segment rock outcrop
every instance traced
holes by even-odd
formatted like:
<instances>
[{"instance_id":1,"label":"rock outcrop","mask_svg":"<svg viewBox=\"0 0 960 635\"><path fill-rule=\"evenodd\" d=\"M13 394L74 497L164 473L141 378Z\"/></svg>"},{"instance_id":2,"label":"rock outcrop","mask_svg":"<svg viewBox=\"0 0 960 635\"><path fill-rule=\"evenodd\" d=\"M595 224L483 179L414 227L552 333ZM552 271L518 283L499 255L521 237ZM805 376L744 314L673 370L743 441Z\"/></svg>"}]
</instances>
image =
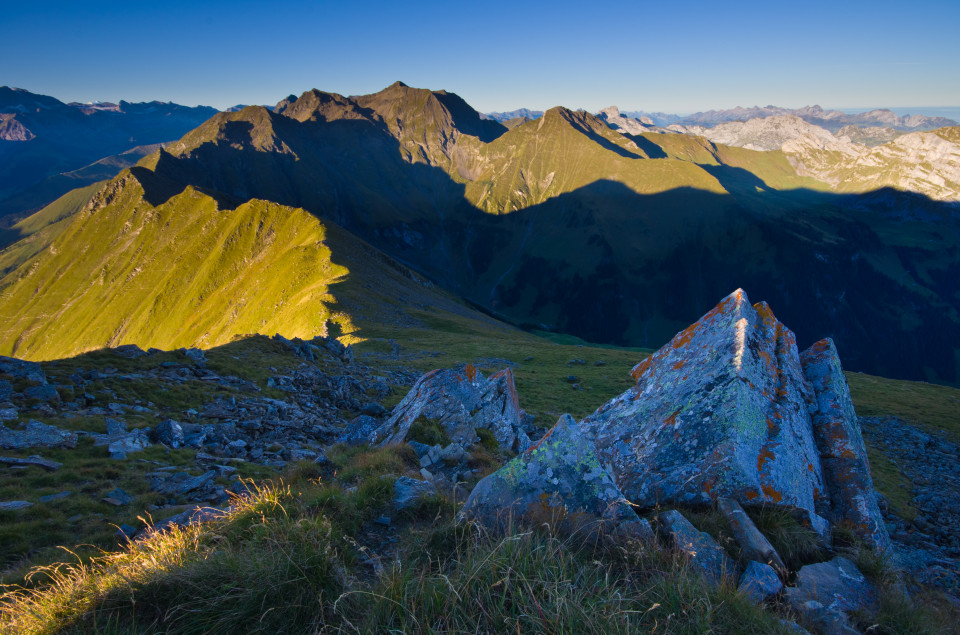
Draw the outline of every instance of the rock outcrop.
<instances>
[{"instance_id":1,"label":"rock outcrop","mask_svg":"<svg viewBox=\"0 0 960 635\"><path fill-rule=\"evenodd\" d=\"M716 307L632 370L638 384L584 419L584 425L594 437L599 453L630 500L643 508L658 504L709 503L724 495L745 502L786 504L813 510L827 502L807 405L812 399L812 392L805 382L793 333L779 322L764 302L752 307L745 293L740 289L721 301Z\"/></svg>"},{"instance_id":2,"label":"rock outcrop","mask_svg":"<svg viewBox=\"0 0 960 635\"><path fill-rule=\"evenodd\" d=\"M624 498L611 475L602 466L592 444L572 417L566 413L541 440L494 473L481 480L468 497L462 513L491 527L504 527L514 519L557 524L560 528L573 530L600 520L612 521L614 525L624 521L636 521L637 517Z\"/></svg>"},{"instance_id":3,"label":"rock outcrop","mask_svg":"<svg viewBox=\"0 0 960 635\"><path fill-rule=\"evenodd\" d=\"M632 370L638 384L583 420L583 427L594 440L599 455L629 500L639 506L710 503L724 496L744 503L785 505L852 524L871 545L885 549L887 540L871 485L868 462L836 350L828 339L815 345L800 358L793 333L778 321L766 303L751 305L744 291L738 290Z\"/></svg>"},{"instance_id":4,"label":"rock outcrop","mask_svg":"<svg viewBox=\"0 0 960 635\"><path fill-rule=\"evenodd\" d=\"M450 441L468 446L479 441L477 429L489 429L501 447L517 451L527 450L531 441L522 428L522 415L512 373L509 367L486 378L471 363L455 369L434 370L421 376L401 402L394 408L389 418L371 434L370 441L382 445L405 442L411 427L420 417L436 422L449 436Z\"/></svg>"}]
</instances>

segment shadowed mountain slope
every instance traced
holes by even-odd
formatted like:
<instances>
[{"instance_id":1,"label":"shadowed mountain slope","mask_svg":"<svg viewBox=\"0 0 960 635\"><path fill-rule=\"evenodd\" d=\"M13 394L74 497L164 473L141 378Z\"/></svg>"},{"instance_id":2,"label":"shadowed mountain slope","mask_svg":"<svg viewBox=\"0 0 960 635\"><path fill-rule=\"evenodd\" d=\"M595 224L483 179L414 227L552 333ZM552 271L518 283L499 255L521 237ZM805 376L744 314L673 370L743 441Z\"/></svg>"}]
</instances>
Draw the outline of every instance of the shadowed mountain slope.
<instances>
[{"instance_id":1,"label":"shadowed mountain slope","mask_svg":"<svg viewBox=\"0 0 960 635\"><path fill-rule=\"evenodd\" d=\"M960 236L956 206L893 190L845 195L827 193L828 185L797 175L784 154L725 147L688 135L620 135L591 114L559 108L508 130L497 122L485 121L454 94L409 88L399 82L374 95L350 98L313 90L281 103L275 112L259 106L218 114L176 143L148 157L113 181L133 178L142 189L121 206L124 214L174 203L192 222L215 227L221 210L238 210L252 198L300 209L341 226L456 293L515 322L576 335L594 341L656 347L697 316L701 306L739 286L767 298L796 329L801 345L826 335L833 337L848 367L891 376L956 381L960 352L960 302L954 281L960 278ZM14 315L11 281L30 269L54 277L50 248L8 276L0 307ZM77 217L76 239L64 248L96 250L108 243L86 217ZM62 287L33 284L65 318L79 299ZM206 206L183 206L188 186L208 197ZM30 331L54 351L56 338L41 336L48 313ZM86 278L99 279L99 264L84 261ZM18 352L36 356L34 345L22 338ZM15 344L17 327L10 326L3 346ZM141 242L131 237L126 249L142 249Z\"/></svg>"}]
</instances>

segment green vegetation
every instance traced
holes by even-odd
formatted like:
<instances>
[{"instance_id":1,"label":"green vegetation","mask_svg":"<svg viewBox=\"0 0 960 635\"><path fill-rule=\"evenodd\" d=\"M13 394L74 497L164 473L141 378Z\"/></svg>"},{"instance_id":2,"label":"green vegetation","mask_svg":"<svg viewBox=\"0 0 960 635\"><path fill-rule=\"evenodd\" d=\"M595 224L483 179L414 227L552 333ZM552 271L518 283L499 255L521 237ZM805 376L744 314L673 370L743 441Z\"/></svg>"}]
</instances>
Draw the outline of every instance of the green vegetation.
<instances>
[{"instance_id":1,"label":"green vegetation","mask_svg":"<svg viewBox=\"0 0 960 635\"><path fill-rule=\"evenodd\" d=\"M853 400L858 414L862 416L894 416L916 425L935 431L946 431L956 438L960 438L960 392L957 388L922 382L901 381L859 373L846 373Z\"/></svg>"}]
</instances>

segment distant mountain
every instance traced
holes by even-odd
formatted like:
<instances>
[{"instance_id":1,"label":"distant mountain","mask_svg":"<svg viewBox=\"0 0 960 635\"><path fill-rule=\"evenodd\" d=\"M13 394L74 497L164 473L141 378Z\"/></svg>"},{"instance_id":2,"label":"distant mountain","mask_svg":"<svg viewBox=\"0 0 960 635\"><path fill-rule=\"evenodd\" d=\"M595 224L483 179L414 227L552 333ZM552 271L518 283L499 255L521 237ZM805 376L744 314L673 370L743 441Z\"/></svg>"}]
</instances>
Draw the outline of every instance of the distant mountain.
<instances>
[{"instance_id":1,"label":"distant mountain","mask_svg":"<svg viewBox=\"0 0 960 635\"><path fill-rule=\"evenodd\" d=\"M662 127L666 127L683 119L678 115L660 112L632 111L622 111L620 115L627 117L643 121L648 120L654 125Z\"/></svg>"},{"instance_id":2,"label":"distant mountain","mask_svg":"<svg viewBox=\"0 0 960 635\"><path fill-rule=\"evenodd\" d=\"M210 107L189 107L163 102L133 103L122 101L118 103L66 104L54 98L4 86L0 88L0 166L0 200L10 198L56 174L75 170L105 157L118 154L135 147L174 140L218 112ZM0 205L8 210L10 205Z\"/></svg>"},{"instance_id":3,"label":"distant mountain","mask_svg":"<svg viewBox=\"0 0 960 635\"><path fill-rule=\"evenodd\" d=\"M878 109L862 113L850 114L837 110L825 110L817 105L794 109L781 108L772 106L746 108L738 107L726 110L712 110L693 114L673 122L686 126L698 125L711 127L721 123L777 116L796 116L807 122L834 132L845 126L852 125L864 127L879 126L908 131L930 130L942 127L958 125L956 121L942 117L929 117L922 115L914 115L900 116L887 109Z\"/></svg>"},{"instance_id":4,"label":"distant mountain","mask_svg":"<svg viewBox=\"0 0 960 635\"><path fill-rule=\"evenodd\" d=\"M539 118L543 115L543 111L521 108L513 111L484 113L480 114L481 118L502 122L521 118L525 118L531 120Z\"/></svg>"},{"instance_id":5,"label":"distant mountain","mask_svg":"<svg viewBox=\"0 0 960 635\"><path fill-rule=\"evenodd\" d=\"M29 249L18 242L0 256L19 249L0 285L0 354L59 356L69 349L119 343L132 332L148 347L152 336L182 345L218 341L237 333L272 329L274 313L293 321L297 302L328 319L351 310L335 298L347 271L325 278L312 274L346 262L321 252L325 243L312 219L326 227L339 226L453 293L513 323L577 335L590 341L657 347L699 316L704 305L740 286L769 299L785 322L795 325L801 346L827 334L834 337L848 367L890 376L958 381L960 302L955 293L960 267L959 207L917 194L852 181L849 194L807 174L818 167L795 168L790 153L725 146L691 134L620 133L595 114L558 107L513 128L486 119L453 93L412 88L398 82L375 94L351 97L313 90L271 109L254 106L216 116L112 179L78 213L66 200L60 210L45 210L29 228ZM42 217L63 224L44 231ZM304 331L320 328L317 320L302 324Z\"/></svg>"},{"instance_id":6,"label":"distant mountain","mask_svg":"<svg viewBox=\"0 0 960 635\"><path fill-rule=\"evenodd\" d=\"M597 116L606 122L608 126L626 133L635 135L650 132L671 133L672 131L657 125L651 118L646 116L636 117L629 117L622 114L616 106L611 106L600 111Z\"/></svg>"},{"instance_id":7,"label":"distant mountain","mask_svg":"<svg viewBox=\"0 0 960 635\"><path fill-rule=\"evenodd\" d=\"M843 128L835 135L823 128L809 123L796 116L773 116L740 122L727 122L712 127L671 125L670 131L702 136L714 143L763 151L782 150L799 175L812 177L839 192L861 192L887 187L924 194L934 200L960 202L960 145L956 127L943 128L930 132L905 133L889 128L860 128L852 125ZM891 136L892 141L868 146L853 139L876 140Z\"/></svg>"},{"instance_id":8,"label":"distant mountain","mask_svg":"<svg viewBox=\"0 0 960 635\"><path fill-rule=\"evenodd\" d=\"M779 115L752 119L745 121L730 121L710 127L698 125L688 126L673 124L668 129L673 132L700 135L715 143L755 150L768 151L780 149L785 142L804 136L827 139L833 143L834 137L825 129L807 122L799 117L790 115Z\"/></svg>"}]
</instances>

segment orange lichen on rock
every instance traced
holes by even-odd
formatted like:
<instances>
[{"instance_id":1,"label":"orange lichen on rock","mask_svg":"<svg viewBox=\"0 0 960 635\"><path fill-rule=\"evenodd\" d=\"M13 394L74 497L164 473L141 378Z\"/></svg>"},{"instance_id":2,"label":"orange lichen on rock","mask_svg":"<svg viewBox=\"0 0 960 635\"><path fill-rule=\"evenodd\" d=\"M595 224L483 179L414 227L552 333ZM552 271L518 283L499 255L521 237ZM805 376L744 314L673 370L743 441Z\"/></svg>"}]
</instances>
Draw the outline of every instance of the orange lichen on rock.
<instances>
[{"instance_id":1,"label":"orange lichen on rock","mask_svg":"<svg viewBox=\"0 0 960 635\"><path fill-rule=\"evenodd\" d=\"M764 483L761 487L764 493L768 499L776 503L781 502L783 498L782 494L775 489L771 486Z\"/></svg>"},{"instance_id":2,"label":"orange lichen on rock","mask_svg":"<svg viewBox=\"0 0 960 635\"><path fill-rule=\"evenodd\" d=\"M473 382L476 378L477 371L474 365L469 363L465 365L464 370L466 374L468 381Z\"/></svg>"}]
</instances>

